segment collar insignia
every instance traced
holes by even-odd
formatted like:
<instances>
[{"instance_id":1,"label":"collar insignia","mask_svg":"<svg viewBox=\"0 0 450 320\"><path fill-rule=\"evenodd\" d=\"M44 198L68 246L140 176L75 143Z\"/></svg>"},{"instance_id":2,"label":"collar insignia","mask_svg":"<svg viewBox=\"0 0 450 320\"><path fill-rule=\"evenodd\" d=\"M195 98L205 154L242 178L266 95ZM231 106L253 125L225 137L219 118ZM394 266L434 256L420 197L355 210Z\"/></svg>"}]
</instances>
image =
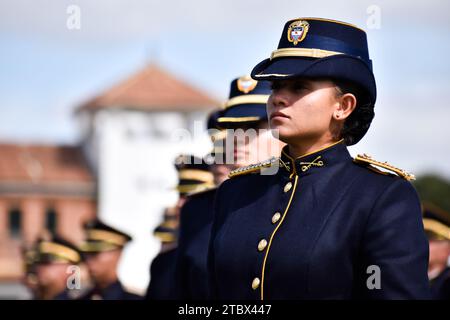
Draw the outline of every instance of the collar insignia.
<instances>
[{"instance_id":1,"label":"collar insignia","mask_svg":"<svg viewBox=\"0 0 450 320\"><path fill-rule=\"evenodd\" d=\"M319 160L323 157L319 156L316 158L311 162L302 162L298 163L301 165L301 170L302 172L306 172L308 170L313 166L317 167L321 167L324 166L324 162L321 160Z\"/></svg>"}]
</instances>

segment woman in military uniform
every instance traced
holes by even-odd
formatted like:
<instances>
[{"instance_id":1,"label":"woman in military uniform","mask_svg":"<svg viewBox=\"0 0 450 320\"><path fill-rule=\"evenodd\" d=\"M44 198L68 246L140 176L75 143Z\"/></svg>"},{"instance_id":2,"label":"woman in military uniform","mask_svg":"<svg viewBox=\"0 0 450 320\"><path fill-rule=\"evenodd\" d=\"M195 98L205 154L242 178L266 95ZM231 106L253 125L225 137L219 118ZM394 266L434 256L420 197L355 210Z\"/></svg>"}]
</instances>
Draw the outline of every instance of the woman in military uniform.
<instances>
[{"instance_id":1,"label":"woman in military uniform","mask_svg":"<svg viewBox=\"0 0 450 320\"><path fill-rule=\"evenodd\" d=\"M211 298L222 299L422 299L429 297L427 274L428 247L422 224L420 206L415 190L408 181L413 176L386 163L379 162L365 155L352 158L346 147L357 143L367 132L373 117L376 98L376 86L364 31L348 23L316 18L302 18L286 22L277 50L253 69L252 78L261 81L271 81L272 93L267 104L270 127L278 132L280 140L287 144L277 161L270 161L234 170L217 192L208 261L209 282ZM267 174L266 169L278 166L276 174Z\"/></svg>"}]
</instances>

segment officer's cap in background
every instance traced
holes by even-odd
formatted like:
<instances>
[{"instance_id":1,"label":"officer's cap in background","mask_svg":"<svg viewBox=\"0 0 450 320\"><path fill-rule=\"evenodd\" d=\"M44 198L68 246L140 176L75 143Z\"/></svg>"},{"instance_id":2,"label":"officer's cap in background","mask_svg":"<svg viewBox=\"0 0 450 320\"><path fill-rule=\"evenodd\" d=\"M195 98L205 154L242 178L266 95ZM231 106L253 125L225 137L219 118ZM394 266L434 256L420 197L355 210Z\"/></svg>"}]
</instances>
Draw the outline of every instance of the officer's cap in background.
<instances>
[{"instance_id":1,"label":"officer's cap in background","mask_svg":"<svg viewBox=\"0 0 450 320\"><path fill-rule=\"evenodd\" d=\"M440 208L434 204L425 202L422 206L423 212L423 220L424 228L426 232L429 239L434 240L450 240L450 213Z\"/></svg>"},{"instance_id":2,"label":"officer's cap in background","mask_svg":"<svg viewBox=\"0 0 450 320\"><path fill-rule=\"evenodd\" d=\"M178 235L179 220L178 219L177 210L174 206L165 210L163 219L162 223L155 228L152 234L159 239L163 243L173 243L177 241Z\"/></svg>"},{"instance_id":3,"label":"officer's cap in background","mask_svg":"<svg viewBox=\"0 0 450 320\"><path fill-rule=\"evenodd\" d=\"M178 172L178 185L175 187L182 196L186 195L190 193L205 190L209 188L214 187L214 178L212 173L210 170L210 166L205 159L200 158L193 155L181 155L176 158L175 162L175 166Z\"/></svg>"},{"instance_id":4,"label":"officer's cap in background","mask_svg":"<svg viewBox=\"0 0 450 320\"><path fill-rule=\"evenodd\" d=\"M267 121L266 104L271 91L269 83L256 81L249 76L244 76L231 81L229 98L225 103L221 116L217 120L220 126L227 128L234 128L243 125L253 125L263 121Z\"/></svg>"},{"instance_id":5,"label":"officer's cap in background","mask_svg":"<svg viewBox=\"0 0 450 320\"><path fill-rule=\"evenodd\" d=\"M114 250L123 248L128 242L132 240L132 237L124 232L121 231L98 220L94 220L86 224L85 227L86 236L85 241L81 246L81 250L85 253L95 253Z\"/></svg>"},{"instance_id":6,"label":"officer's cap in background","mask_svg":"<svg viewBox=\"0 0 450 320\"><path fill-rule=\"evenodd\" d=\"M62 263L77 264L82 261L82 254L77 246L68 241L57 236L54 236L49 239L39 239L35 246L33 251L29 251L33 253L33 257L27 257L27 259L31 259L33 261L27 261L27 263L33 263L37 265L42 264Z\"/></svg>"}]
</instances>

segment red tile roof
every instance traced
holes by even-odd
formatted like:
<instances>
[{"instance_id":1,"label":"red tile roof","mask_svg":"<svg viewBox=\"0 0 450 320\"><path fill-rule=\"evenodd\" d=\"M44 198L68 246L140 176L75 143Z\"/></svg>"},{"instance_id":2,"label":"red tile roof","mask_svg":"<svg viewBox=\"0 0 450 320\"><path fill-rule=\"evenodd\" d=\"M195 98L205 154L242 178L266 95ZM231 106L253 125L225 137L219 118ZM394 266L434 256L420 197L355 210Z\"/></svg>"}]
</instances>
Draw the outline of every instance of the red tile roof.
<instances>
[{"instance_id":1,"label":"red tile roof","mask_svg":"<svg viewBox=\"0 0 450 320\"><path fill-rule=\"evenodd\" d=\"M35 183L56 182L92 182L94 179L90 172L80 147L68 146L32 145L0 144L0 182L10 181L17 182L31 182Z\"/></svg>"},{"instance_id":2,"label":"red tile roof","mask_svg":"<svg viewBox=\"0 0 450 320\"><path fill-rule=\"evenodd\" d=\"M206 109L210 109L218 106L218 102L196 88L187 83L180 80L166 71L155 65L151 64L128 79L79 107L77 111L86 110L95 110L103 108L126 108L142 110L169 110L186 111Z\"/></svg>"}]
</instances>

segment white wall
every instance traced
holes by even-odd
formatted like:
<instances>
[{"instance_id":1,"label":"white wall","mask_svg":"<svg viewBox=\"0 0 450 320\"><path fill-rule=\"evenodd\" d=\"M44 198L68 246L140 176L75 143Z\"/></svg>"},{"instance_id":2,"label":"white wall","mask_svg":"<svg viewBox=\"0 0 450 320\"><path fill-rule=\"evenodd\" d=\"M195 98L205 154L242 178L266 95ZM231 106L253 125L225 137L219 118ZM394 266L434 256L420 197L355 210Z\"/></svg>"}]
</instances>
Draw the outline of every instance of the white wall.
<instances>
[{"instance_id":1,"label":"white wall","mask_svg":"<svg viewBox=\"0 0 450 320\"><path fill-rule=\"evenodd\" d=\"M177 176L173 164L174 158L181 153L192 153L201 156L210 150L209 139L205 130L206 112L196 112L187 114L172 112L147 113L135 111L117 110L102 110L95 115L95 127L90 142L86 145L99 149L89 152L92 156L97 154L99 187L99 217L106 222L131 234L135 240L126 247L119 269L119 277L127 287L143 293L149 281L149 265L154 256L158 253L160 246L159 241L152 236L152 229L161 222L163 208L174 205L178 195L173 189L177 181ZM183 127L193 130L194 125L198 133L189 138L186 132L179 132ZM199 122L194 124L195 119Z\"/></svg>"}]
</instances>

